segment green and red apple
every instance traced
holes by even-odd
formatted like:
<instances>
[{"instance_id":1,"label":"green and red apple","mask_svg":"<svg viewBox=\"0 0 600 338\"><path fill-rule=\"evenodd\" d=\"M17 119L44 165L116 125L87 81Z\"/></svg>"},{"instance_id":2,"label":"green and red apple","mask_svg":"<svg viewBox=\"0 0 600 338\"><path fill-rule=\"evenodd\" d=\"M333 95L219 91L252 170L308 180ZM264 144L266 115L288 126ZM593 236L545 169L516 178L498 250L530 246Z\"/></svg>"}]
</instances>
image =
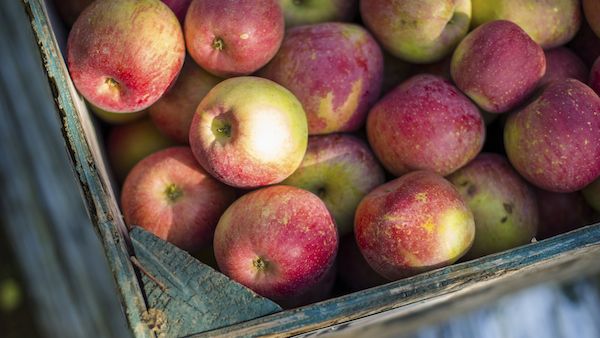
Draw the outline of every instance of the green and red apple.
<instances>
[{"instance_id":1,"label":"green and red apple","mask_svg":"<svg viewBox=\"0 0 600 338\"><path fill-rule=\"evenodd\" d=\"M221 271L234 280L248 287L261 295L278 302L288 300L304 293L311 288L317 286L334 263L338 246L338 235L333 218L322 201L315 195L305 190L289 186L276 185L249 192L238 199L224 212L219 221L215 232L214 241L215 256Z\"/></svg>"},{"instance_id":2,"label":"green and red apple","mask_svg":"<svg viewBox=\"0 0 600 338\"><path fill-rule=\"evenodd\" d=\"M216 85L202 100L198 106L190 128L189 143L198 162L213 176L229 185L240 188L250 188L279 183L288 177L299 167L307 148L308 133L306 115L299 100L287 89L270 80L257 77L237 77L225 80Z\"/></svg>"},{"instance_id":3,"label":"green and red apple","mask_svg":"<svg viewBox=\"0 0 600 338\"><path fill-rule=\"evenodd\" d=\"M137 225L184 250L195 252L212 242L214 231L220 216L235 199L234 189L218 181L206 173L195 160L189 147L171 147L149 155L137 164L128 175L123 185L121 196L121 205L126 224L130 226Z\"/></svg>"},{"instance_id":4,"label":"green and red apple","mask_svg":"<svg viewBox=\"0 0 600 338\"><path fill-rule=\"evenodd\" d=\"M358 0L278 0L283 11L286 27L290 27L327 22L345 22L350 21L356 16L358 7Z\"/></svg>"},{"instance_id":5,"label":"green and red apple","mask_svg":"<svg viewBox=\"0 0 600 338\"><path fill-rule=\"evenodd\" d=\"M193 0L160 0L164 3L171 9L176 16L180 22L182 25L183 23L188 9L192 1Z\"/></svg>"},{"instance_id":6,"label":"green and red apple","mask_svg":"<svg viewBox=\"0 0 600 338\"><path fill-rule=\"evenodd\" d=\"M551 82L571 78L576 79L582 82L587 82L589 72L588 68L581 58L568 48L564 47L559 47L544 51L546 62L546 70L545 74L538 84L541 87L546 85Z\"/></svg>"},{"instance_id":7,"label":"green and red apple","mask_svg":"<svg viewBox=\"0 0 600 338\"><path fill-rule=\"evenodd\" d=\"M384 183L385 179L384 172L365 142L351 135L339 134L332 134L309 137L307 150L303 160L299 167L292 175L281 183L298 187L312 192L321 198L335 219L340 235L352 232L354 221L354 215L356 207L362 198L374 188Z\"/></svg>"},{"instance_id":8,"label":"green and red apple","mask_svg":"<svg viewBox=\"0 0 600 338\"><path fill-rule=\"evenodd\" d=\"M182 67L185 55L185 44L180 24L171 10L159 0L107 0L93 2L78 18L69 34L67 48L67 61L70 74L77 90L93 105L103 110L116 113L141 111L157 101L172 84Z\"/></svg>"}]
</instances>

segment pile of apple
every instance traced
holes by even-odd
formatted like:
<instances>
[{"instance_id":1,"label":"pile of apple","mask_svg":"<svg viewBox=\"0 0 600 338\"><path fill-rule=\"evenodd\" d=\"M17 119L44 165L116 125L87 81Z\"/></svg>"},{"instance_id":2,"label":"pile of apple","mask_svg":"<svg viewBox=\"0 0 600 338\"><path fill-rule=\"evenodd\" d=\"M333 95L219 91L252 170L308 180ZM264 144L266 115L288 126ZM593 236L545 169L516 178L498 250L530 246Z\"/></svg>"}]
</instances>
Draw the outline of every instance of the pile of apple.
<instances>
[{"instance_id":1,"label":"pile of apple","mask_svg":"<svg viewBox=\"0 0 600 338\"><path fill-rule=\"evenodd\" d=\"M116 176L122 181L121 207L127 225L138 225L193 254L210 247L220 270L229 277L288 307L326 298L337 278L350 290L361 289L447 265L516 247L591 223L596 216L586 201L600 212L600 57L600 50L600 0L574 0L317 0L96 0L86 7L69 32L67 62L75 86L102 119L122 123L111 128L107 148Z\"/></svg>"}]
</instances>

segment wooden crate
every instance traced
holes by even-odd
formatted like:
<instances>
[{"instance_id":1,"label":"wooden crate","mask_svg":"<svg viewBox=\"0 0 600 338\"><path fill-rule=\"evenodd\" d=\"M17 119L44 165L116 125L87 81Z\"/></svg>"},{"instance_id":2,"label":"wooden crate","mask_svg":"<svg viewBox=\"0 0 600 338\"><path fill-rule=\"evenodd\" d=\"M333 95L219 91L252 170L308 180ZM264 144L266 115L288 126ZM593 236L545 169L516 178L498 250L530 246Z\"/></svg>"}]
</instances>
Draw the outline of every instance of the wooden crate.
<instances>
[{"instance_id":1,"label":"wooden crate","mask_svg":"<svg viewBox=\"0 0 600 338\"><path fill-rule=\"evenodd\" d=\"M260 299L241 301L234 297L249 295L242 290L233 291L233 303L238 311L231 311L231 304L216 305L196 301L190 312L189 298L208 290L203 299L225 297L217 288L207 289L201 284L187 290L186 285L176 285L180 278L196 278L195 273L207 273L222 281L227 289L234 285L221 275L192 260L190 256L141 231L134 232L133 241L128 233L119 210L101 144L98 140L93 122L82 99L76 92L65 65L63 56L66 33L52 19L50 5L41 0L22 0L31 22L52 92L67 148L91 219L102 243L117 285L121 302L131 330L136 337L190 335L194 337L217 336L263 336L318 335L327 333L354 336L367 326L371 335L379 330L392 330L397 333L410 331L420 326L494 299L505 293L542 281L560 280L598 271L600 267L600 224L591 225L565 234L497 254L439 269L406 279L292 310L283 311ZM195 270L188 276L181 277L181 271L170 271L168 266L160 264L162 259L174 255L193 265ZM246 315L245 320L238 317L238 312ZM165 299L175 305L168 306L164 304Z\"/></svg>"}]
</instances>

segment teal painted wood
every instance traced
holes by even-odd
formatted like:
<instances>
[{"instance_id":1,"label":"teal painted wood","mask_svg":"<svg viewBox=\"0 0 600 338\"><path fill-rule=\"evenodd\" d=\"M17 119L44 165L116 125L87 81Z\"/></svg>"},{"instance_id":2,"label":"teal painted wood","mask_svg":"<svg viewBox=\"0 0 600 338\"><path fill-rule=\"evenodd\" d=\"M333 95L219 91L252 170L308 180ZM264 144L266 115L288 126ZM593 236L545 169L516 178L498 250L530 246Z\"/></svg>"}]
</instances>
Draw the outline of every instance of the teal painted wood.
<instances>
[{"instance_id":1,"label":"teal painted wood","mask_svg":"<svg viewBox=\"0 0 600 338\"><path fill-rule=\"evenodd\" d=\"M116 209L108 178L103 175L97 164L103 160L99 156L96 140L92 138L96 136L89 133L90 126L84 124L81 118L87 111L75 92L51 26L43 0L23 0L24 5L36 38L55 102L68 152L76 173L89 214L102 242L107 258L115 279L130 328L137 337L155 337L143 319L146 309L140 286L130 262L121 217Z\"/></svg>"},{"instance_id":2,"label":"teal painted wood","mask_svg":"<svg viewBox=\"0 0 600 338\"><path fill-rule=\"evenodd\" d=\"M351 329L354 326L372 325L380 320L392 318L410 327L429 311L443 310L444 306L452 306L453 302L481 300L477 305L484 301L492 300L500 295L532 283L550 279L570 277L577 273L592 273L600 269L598 262L600 255L600 223L565 234L517 248L501 253L446 267L374 288L300 308L271 315L236 325L192 336L196 338L226 335L239 337L272 336L289 336L313 331L311 335L329 334ZM458 310L452 307L454 313Z\"/></svg>"},{"instance_id":3,"label":"teal painted wood","mask_svg":"<svg viewBox=\"0 0 600 338\"><path fill-rule=\"evenodd\" d=\"M147 298L149 310L159 325L155 325L156 333L170 337L178 337L219 328L281 311L281 306L261 296L197 260L186 252L162 240L137 226L129 233L136 256L141 267L143 285Z\"/></svg>"}]
</instances>

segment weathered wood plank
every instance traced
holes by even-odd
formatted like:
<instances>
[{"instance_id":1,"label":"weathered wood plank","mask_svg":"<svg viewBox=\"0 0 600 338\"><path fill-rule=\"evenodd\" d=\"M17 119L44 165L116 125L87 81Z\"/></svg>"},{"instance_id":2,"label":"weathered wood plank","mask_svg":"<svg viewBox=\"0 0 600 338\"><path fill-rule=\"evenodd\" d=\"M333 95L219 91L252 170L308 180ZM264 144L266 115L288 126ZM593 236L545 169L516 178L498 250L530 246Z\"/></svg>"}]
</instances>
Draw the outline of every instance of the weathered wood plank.
<instances>
[{"instance_id":1,"label":"weathered wood plank","mask_svg":"<svg viewBox=\"0 0 600 338\"><path fill-rule=\"evenodd\" d=\"M145 291L147 296L149 310L160 323L154 327L159 335L178 337L219 328L281 311L281 306L261 296L197 260L186 252L166 242L139 227L131 231L130 236L136 256L139 261Z\"/></svg>"},{"instance_id":2,"label":"weathered wood plank","mask_svg":"<svg viewBox=\"0 0 600 338\"><path fill-rule=\"evenodd\" d=\"M565 234L498 254L432 271L417 276L301 308L271 315L229 327L191 336L198 338L225 335L250 337L257 336L266 336L281 337L301 334L316 330L314 334L342 332L352 326L361 327L394 319L400 326L405 325L407 331L434 319L447 317L458 309L468 308L531 284L550 277L554 279L565 278L597 271L600 267L597 262L600 257L600 223Z\"/></svg>"},{"instance_id":3,"label":"weathered wood plank","mask_svg":"<svg viewBox=\"0 0 600 338\"><path fill-rule=\"evenodd\" d=\"M139 337L150 337L154 336L142 318L146 308L142 293L134 271L130 263L126 237L126 229L119 211L110 182L105 163L95 130L83 101L76 92L61 54L45 4L42 0L23 0L25 8L30 20L38 46L61 124L61 130L92 222L99 235L119 291L119 295L126 312L126 317L132 331Z\"/></svg>"}]
</instances>

